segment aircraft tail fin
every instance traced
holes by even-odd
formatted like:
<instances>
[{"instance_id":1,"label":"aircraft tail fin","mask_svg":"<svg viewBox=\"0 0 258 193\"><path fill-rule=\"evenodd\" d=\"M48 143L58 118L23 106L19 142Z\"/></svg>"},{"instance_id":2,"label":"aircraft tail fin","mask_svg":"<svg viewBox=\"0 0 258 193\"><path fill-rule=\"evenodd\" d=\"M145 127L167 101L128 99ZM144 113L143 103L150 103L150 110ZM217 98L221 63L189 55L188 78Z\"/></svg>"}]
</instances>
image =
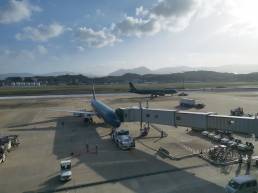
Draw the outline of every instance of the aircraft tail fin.
<instances>
[{"instance_id":1,"label":"aircraft tail fin","mask_svg":"<svg viewBox=\"0 0 258 193\"><path fill-rule=\"evenodd\" d=\"M129 82L130 91L131 90L136 90L136 89L132 82Z\"/></svg>"},{"instance_id":2,"label":"aircraft tail fin","mask_svg":"<svg viewBox=\"0 0 258 193\"><path fill-rule=\"evenodd\" d=\"M95 95L95 91L94 82L93 80L92 87L92 91L93 99L96 99Z\"/></svg>"}]
</instances>

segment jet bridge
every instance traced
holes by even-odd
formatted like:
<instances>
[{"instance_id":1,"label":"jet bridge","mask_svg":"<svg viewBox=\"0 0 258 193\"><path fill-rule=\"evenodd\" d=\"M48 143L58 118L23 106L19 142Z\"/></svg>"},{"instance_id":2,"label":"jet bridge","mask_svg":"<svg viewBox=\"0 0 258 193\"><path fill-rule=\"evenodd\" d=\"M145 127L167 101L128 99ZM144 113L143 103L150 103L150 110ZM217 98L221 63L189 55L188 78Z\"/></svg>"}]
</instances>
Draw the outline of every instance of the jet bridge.
<instances>
[{"instance_id":1,"label":"jet bridge","mask_svg":"<svg viewBox=\"0 0 258 193\"><path fill-rule=\"evenodd\" d=\"M158 124L163 125L189 127L194 129L203 130L225 130L239 133L250 134L254 134L258 137L258 119L255 117L244 117L232 116L220 115L210 112L199 112L181 111L166 109L154 109L148 108L131 107L127 108L121 108L116 110L122 122L149 122L153 124Z\"/></svg>"}]
</instances>

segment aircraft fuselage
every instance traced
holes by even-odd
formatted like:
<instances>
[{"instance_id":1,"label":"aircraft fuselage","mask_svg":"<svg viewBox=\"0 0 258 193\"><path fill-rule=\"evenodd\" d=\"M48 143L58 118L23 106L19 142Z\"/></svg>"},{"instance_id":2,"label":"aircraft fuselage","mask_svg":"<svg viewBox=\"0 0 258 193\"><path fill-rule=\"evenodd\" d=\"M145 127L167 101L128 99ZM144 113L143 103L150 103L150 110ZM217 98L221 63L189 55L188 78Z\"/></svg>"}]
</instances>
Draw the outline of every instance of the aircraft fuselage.
<instances>
[{"instance_id":1,"label":"aircraft fuselage","mask_svg":"<svg viewBox=\"0 0 258 193\"><path fill-rule=\"evenodd\" d=\"M142 90L140 89L137 89L133 90L129 90L129 92L140 94L148 94L160 96L163 96L167 94L174 94L178 92L174 89L165 89L161 90L151 89L145 89L147 90L143 89Z\"/></svg>"},{"instance_id":2,"label":"aircraft fuselage","mask_svg":"<svg viewBox=\"0 0 258 193\"><path fill-rule=\"evenodd\" d=\"M106 123L110 125L114 128L116 128L120 127L121 123L121 122L113 109L108 106L102 102L96 99L92 99L91 101L91 105L92 107L99 117L101 117Z\"/></svg>"}]
</instances>

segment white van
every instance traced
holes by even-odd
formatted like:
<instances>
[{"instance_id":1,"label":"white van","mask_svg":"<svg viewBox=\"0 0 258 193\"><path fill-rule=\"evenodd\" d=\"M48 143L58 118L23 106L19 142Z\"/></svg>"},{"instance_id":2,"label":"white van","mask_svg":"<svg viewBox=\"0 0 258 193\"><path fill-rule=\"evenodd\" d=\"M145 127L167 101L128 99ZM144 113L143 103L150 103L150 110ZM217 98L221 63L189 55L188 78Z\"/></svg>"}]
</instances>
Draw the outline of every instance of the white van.
<instances>
[{"instance_id":1,"label":"white van","mask_svg":"<svg viewBox=\"0 0 258 193\"><path fill-rule=\"evenodd\" d=\"M256 193L257 191L257 182L255 177L248 175L242 175L244 176L239 176L235 177L229 181L229 182L225 189L227 193Z\"/></svg>"},{"instance_id":2,"label":"white van","mask_svg":"<svg viewBox=\"0 0 258 193\"><path fill-rule=\"evenodd\" d=\"M71 180L72 175L71 168L71 160L62 160L60 163L60 181L64 181L63 182Z\"/></svg>"}]
</instances>

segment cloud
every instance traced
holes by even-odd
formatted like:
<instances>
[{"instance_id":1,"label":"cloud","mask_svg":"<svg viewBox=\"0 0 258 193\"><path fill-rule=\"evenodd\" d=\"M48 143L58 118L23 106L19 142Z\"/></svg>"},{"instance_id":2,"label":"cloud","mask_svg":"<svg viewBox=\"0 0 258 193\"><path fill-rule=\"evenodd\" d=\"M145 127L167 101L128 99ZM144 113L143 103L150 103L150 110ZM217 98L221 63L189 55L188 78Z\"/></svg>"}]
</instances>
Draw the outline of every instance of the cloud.
<instances>
[{"instance_id":1,"label":"cloud","mask_svg":"<svg viewBox=\"0 0 258 193\"><path fill-rule=\"evenodd\" d=\"M112 45L118 41L125 36L132 36L141 37L147 35L153 35L163 30L178 31L182 30L187 27L192 17L196 12L196 8L198 4L197 1L201 0L161 0L150 9L146 9L142 6L136 8L135 16L127 16L126 14L123 20L112 25L109 29L103 27L101 30L97 31L91 28L84 27L77 29L76 37L82 42L86 43L87 46L100 48L105 46Z\"/></svg>"},{"instance_id":2,"label":"cloud","mask_svg":"<svg viewBox=\"0 0 258 193\"><path fill-rule=\"evenodd\" d=\"M100 9L96 9L96 15L99 16L105 16L104 12Z\"/></svg>"},{"instance_id":3,"label":"cloud","mask_svg":"<svg viewBox=\"0 0 258 193\"><path fill-rule=\"evenodd\" d=\"M77 49L79 52L84 52L85 50L85 48L81 46L78 46Z\"/></svg>"},{"instance_id":4,"label":"cloud","mask_svg":"<svg viewBox=\"0 0 258 193\"><path fill-rule=\"evenodd\" d=\"M176 32L184 30L190 23L194 16L206 17L217 9L212 8L218 6L223 0L214 0L215 3L207 4L205 0L160 0L150 8L146 9L142 6L136 8L135 15L133 16L129 16L125 15L121 21L114 24L108 29L104 28L102 30L96 31L91 28L79 28L77 35L81 41L86 42L88 46L95 47L103 47L109 45L113 45L118 39L122 39L124 37L134 37L132 36L140 37L148 35L154 35L162 31L171 31ZM208 8L209 5L213 6Z\"/></svg>"},{"instance_id":5,"label":"cloud","mask_svg":"<svg viewBox=\"0 0 258 193\"><path fill-rule=\"evenodd\" d=\"M91 28L84 27L80 27L76 32L76 38L80 41L86 44L87 46L92 47L100 48L105 46L109 46L112 45L117 42L120 41L116 36L111 33L105 28L102 29L98 31L96 31Z\"/></svg>"},{"instance_id":6,"label":"cloud","mask_svg":"<svg viewBox=\"0 0 258 193\"><path fill-rule=\"evenodd\" d=\"M21 62L34 60L36 55L35 49L28 50L28 49L15 50L13 49L8 49L8 51L6 52L0 52L0 58L1 64L4 64L5 61L8 61L8 64L11 61L16 61L17 63Z\"/></svg>"},{"instance_id":7,"label":"cloud","mask_svg":"<svg viewBox=\"0 0 258 193\"><path fill-rule=\"evenodd\" d=\"M33 12L37 12L41 11L41 8L37 6L30 4L31 3L27 0L20 1L14 0L9 0L7 5L4 6L0 8L0 23L5 24L13 23L21 21L25 19L29 19L31 16Z\"/></svg>"},{"instance_id":8,"label":"cloud","mask_svg":"<svg viewBox=\"0 0 258 193\"><path fill-rule=\"evenodd\" d=\"M218 0L216 0L219 6L225 8L221 11L229 18L227 23L216 31L214 34L219 35L226 35L232 37L242 37L253 38L257 39L258 37L258 26L257 22L258 14L257 10L258 2L257 0L249 0L245 2L246 1L240 0L229 0L221 2Z\"/></svg>"},{"instance_id":9,"label":"cloud","mask_svg":"<svg viewBox=\"0 0 258 193\"><path fill-rule=\"evenodd\" d=\"M38 45L37 48L38 53L42 55L44 55L48 53L48 51L46 47L42 45Z\"/></svg>"},{"instance_id":10,"label":"cloud","mask_svg":"<svg viewBox=\"0 0 258 193\"><path fill-rule=\"evenodd\" d=\"M140 37L144 35L152 35L160 31L160 25L155 18L149 18L145 19L139 18L130 17L126 17L124 20L119 23L117 23L114 29L115 32L122 36L135 36Z\"/></svg>"},{"instance_id":11,"label":"cloud","mask_svg":"<svg viewBox=\"0 0 258 193\"><path fill-rule=\"evenodd\" d=\"M175 17L180 18L178 17L183 17L191 12L197 2L193 0L162 0L164 1L160 1L151 9L151 13L157 16L163 17L166 18Z\"/></svg>"},{"instance_id":12,"label":"cloud","mask_svg":"<svg viewBox=\"0 0 258 193\"><path fill-rule=\"evenodd\" d=\"M231 36L232 37L243 37L243 36L247 37L258 38L258 27L257 25L243 22L235 22L233 23L232 23L225 25L221 28L217 30L214 34L218 35L222 34L224 35L226 34Z\"/></svg>"},{"instance_id":13,"label":"cloud","mask_svg":"<svg viewBox=\"0 0 258 193\"><path fill-rule=\"evenodd\" d=\"M21 65L26 65L30 63L32 61L35 66L35 61L45 61L52 56L46 57L46 54L48 54L48 50L45 46L41 45L36 45L38 46L33 47L30 49L8 49L10 48L2 49L0 47L0 66L2 67L6 65L7 65L8 68L6 69L10 70L10 66L8 65L17 65L17 68L20 69L21 67Z\"/></svg>"},{"instance_id":14,"label":"cloud","mask_svg":"<svg viewBox=\"0 0 258 193\"><path fill-rule=\"evenodd\" d=\"M142 17L146 16L149 12L148 10L143 8L143 6L139 6L141 7L136 8L136 16Z\"/></svg>"},{"instance_id":15,"label":"cloud","mask_svg":"<svg viewBox=\"0 0 258 193\"><path fill-rule=\"evenodd\" d=\"M139 37L145 35L153 35L161 31L167 30L174 31L178 31L182 30L187 27L191 19L197 10L198 4L198 0L162 0L156 4L149 10L145 9L141 6L136 9L136 15L133 17L124 16L126 17L119 23L115 24L114 31L120 35L131 36L135 36Z\"/></svg>"},{"instance_id":16,"label":"cloud","mask_svg":"<svg viewBox=\"0 0 258 193\"><path fill-rule=\"evenodd\" d=\"M228 9L228 4L230 0L224 1L226 0L214 0L210 1L204 0L198 0L198 11L197 16L202 18L210 16L212 14L220 15Z\"/></svg>"},{"instance_id":17,"label":"cloud","mask_svg":"<svg viewBox=\"0 0 258 193\"><path fill-rule=\"evenodd\" d=\"M49 39L56 37L60 35L64 32L64 27L61 25L57 23L53 23L49 25L43 25L41 24L36 27L30 27L30 26L23 28L22 32L17 34L16 35L16 39L20 40L24 40L29 39L34 41L43 42L47 41Z\"/></svg>"}]
</instances>

